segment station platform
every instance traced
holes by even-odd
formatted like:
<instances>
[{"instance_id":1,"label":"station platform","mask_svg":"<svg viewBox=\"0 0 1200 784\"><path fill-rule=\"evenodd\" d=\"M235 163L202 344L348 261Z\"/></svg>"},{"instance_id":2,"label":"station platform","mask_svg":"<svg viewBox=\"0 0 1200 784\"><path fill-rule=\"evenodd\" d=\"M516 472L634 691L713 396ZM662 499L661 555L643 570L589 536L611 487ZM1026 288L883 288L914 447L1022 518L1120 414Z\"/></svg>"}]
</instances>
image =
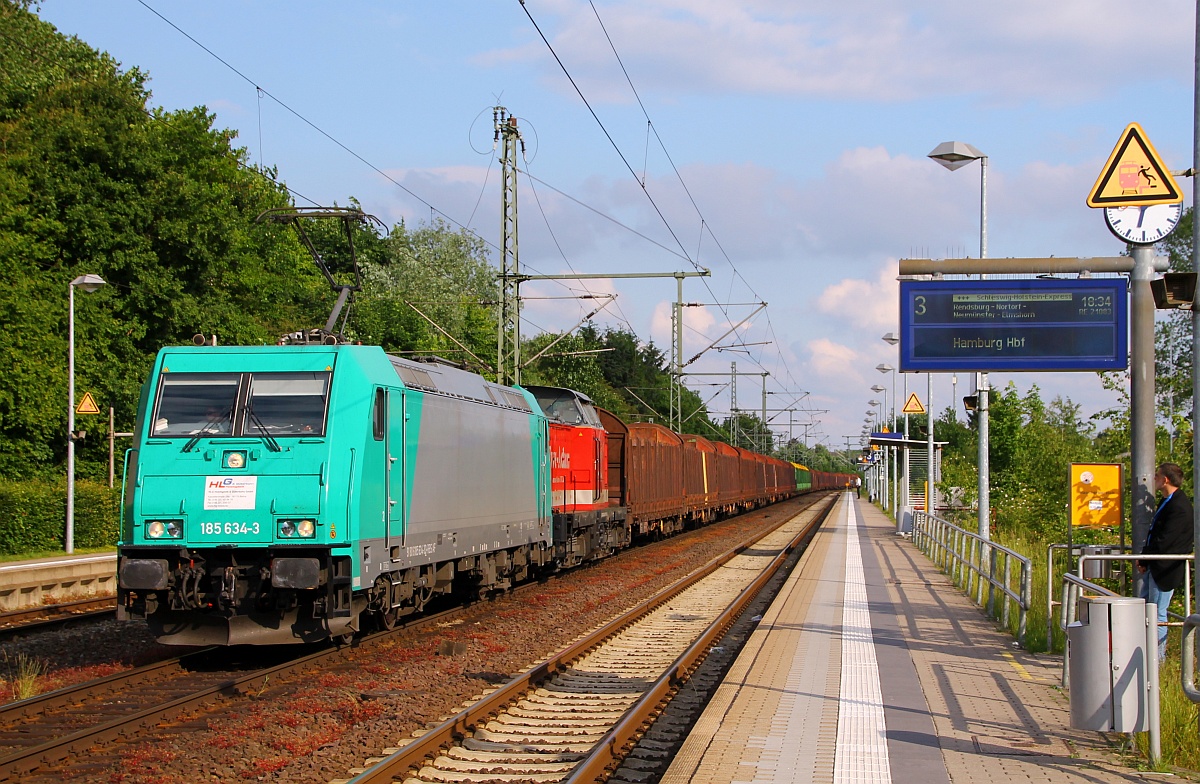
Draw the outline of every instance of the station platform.
<instances>
[{"instance_id":1,"label":"station platform","mask_svg":"<svg viewBox=\"0 0 1200 784\"><path fill-rule=\"evenodd\" d=\"M1109 737L1097 732L1070 729L1067 697L1058 689L1062 657L1026 654L906 539L896 535L894 523L866 500L846 492L772 604L661 780L662 784L757 782L828 782L839 784L874 782L966 783L1162 781L1163 774L1141 773L1120 764Z\"/></svg>"},{"instance_id":2,"label":"station platform","mask_svg":"<svg viewBox=\"0 0 1200 784\"><path fill-rule=\"evenodd\" d=\"M86 555L66 555L11 562L0 564L0 612L28 609L46 604L116 594L116 556L114 552Z\"/></svg>"}]
</instances>

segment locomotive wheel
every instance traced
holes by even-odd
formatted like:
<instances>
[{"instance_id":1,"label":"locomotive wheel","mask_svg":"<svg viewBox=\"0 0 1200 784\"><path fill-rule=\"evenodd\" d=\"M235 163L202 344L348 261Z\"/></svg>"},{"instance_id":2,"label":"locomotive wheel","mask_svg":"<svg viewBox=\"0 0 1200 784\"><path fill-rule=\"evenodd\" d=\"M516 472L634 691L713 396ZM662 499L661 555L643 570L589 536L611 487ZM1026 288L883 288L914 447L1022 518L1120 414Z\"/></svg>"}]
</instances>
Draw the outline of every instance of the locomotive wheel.
<instances>
[{"instance_id":1,"label":"locomotive wheel","mask_svg":"<svg viewBox=\"0 0 1200 784\"><path fill-rule=\"evenodd\" d=\"M387 611L378 612L374 615L380 628L385 631L391 631L395 628L400 616L398 610L393 608Z\"/></svg>"}]
</instances>

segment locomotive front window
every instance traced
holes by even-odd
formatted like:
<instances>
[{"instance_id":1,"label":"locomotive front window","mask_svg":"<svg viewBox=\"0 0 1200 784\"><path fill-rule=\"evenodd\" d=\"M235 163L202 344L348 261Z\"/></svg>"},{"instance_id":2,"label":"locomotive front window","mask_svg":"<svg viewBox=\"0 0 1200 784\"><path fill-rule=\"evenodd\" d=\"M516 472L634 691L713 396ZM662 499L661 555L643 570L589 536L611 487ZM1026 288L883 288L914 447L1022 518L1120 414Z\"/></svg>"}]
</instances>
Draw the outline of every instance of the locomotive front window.
<instances>
[{"instance_id":1,"label":"locomotive front window","mask_svg":"<svg viewBox=\"0 0 1200 784\"><path fill-rule=\"evenodd\" d=\"M328 391L330 376L329 372L297 372L293 373L256 373L251 376L248 401L242 431L246 435L268 434L272 436L324 436Z\"/></svg>"},{"instance_id":2,"label":"locomotive front window","mask_svg":"<svg viewBox=\"0 0 1200 784\"><path fill-rule=\"evenodd\" d=\"M551 390L538 389L534 393L539 404L546 416L550 419L569 424L577 424L584 421L583 413L578 406L576 398L572 395L564 393L556 393Z\"/></svg>"},{"instance_id":3,"label":"locomotive front window","mask_svg":"<svg viewBox=\"0 0 1200 784\"><path fill-rule=\"evenodd\" d=\"M156 437L185 437L201 434L217 437L230 434L240 378L238 374L175 373L162 375L159 396L153 418L152 435Z\"/></svg>"}]
</instances>

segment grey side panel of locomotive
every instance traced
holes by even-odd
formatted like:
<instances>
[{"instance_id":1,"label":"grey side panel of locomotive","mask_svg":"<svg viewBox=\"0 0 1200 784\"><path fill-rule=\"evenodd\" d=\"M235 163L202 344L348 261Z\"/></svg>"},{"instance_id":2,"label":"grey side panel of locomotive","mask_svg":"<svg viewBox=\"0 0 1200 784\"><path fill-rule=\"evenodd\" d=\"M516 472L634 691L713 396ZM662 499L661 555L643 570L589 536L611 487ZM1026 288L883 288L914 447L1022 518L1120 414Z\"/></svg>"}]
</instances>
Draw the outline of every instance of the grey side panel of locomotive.
<instances>
[{"instance_id":1,"label":"grey side panel of locomotive","mask_svg":"<svg viewBox=\"0 0 1200 784\"><path fill-rule=\"evenodd\" d=\"M544 472L537 464L545 453L545 422L520 393L451 367L391 359L405 385L423 392L412 476L411 503L406 518L404 547L395 566L442 561L535 542L551 543L550 519L544 514ZM413 455L412 444L406 444L407 455Z\"/></svg>"}]
</instances>

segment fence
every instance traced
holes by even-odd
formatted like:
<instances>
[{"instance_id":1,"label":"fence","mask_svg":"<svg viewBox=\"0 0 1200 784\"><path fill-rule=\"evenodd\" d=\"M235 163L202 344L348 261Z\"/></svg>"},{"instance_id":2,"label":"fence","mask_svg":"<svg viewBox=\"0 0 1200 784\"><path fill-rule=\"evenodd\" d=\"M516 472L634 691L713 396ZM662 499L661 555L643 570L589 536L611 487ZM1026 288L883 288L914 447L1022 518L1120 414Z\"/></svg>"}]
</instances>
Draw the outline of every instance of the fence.
<instances>
[{"instance_id":1,"label":"fence","mask_svg":"<svg viewBox=\"0 0 1200 784\"><path fill-rule=\"evenodd\" d=\"M923 511L915 511L914 517L913 543L936 564L979 606L985 606L989 615L996 618L996 601L1001 601L1000 620L1005 627L1009 626L1011 606L1018 607L1017 640L1022 649L1026 646L1027 622L1032 590L1032 561L1012 550ZM1019 582L1013 582L1013 562L1019 565Z\"/></svg>"}]
</instances>

